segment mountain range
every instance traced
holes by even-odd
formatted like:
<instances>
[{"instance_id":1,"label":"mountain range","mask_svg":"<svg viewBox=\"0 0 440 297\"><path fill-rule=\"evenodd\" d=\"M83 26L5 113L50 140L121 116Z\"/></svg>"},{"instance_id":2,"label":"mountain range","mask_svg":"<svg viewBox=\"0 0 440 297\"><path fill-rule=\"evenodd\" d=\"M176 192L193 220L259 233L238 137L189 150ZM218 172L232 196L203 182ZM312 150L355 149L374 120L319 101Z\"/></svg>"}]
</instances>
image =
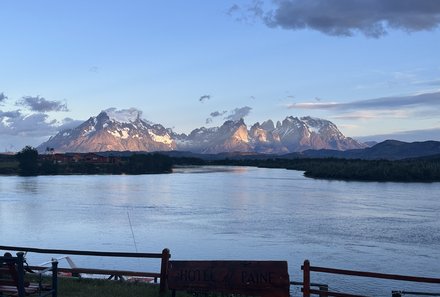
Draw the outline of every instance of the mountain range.
<instances>
[{"instance_id":1,"label":"mountain range","mask_svg":"<svg viewBox=\"0 0 440 297\"><path fill-rule=\"evenodd\" d=\"M130 114L123 114L113 109L108 109L95 116L90 118L75 128L62 131L37 147L40 152L44 152L48 147L56 152L92 152L115 151L141 151L145 152L160 151L185 151L204 154L212 154L234 152L244 152L270 154L284 154L323 149L340 151L366 148L366 145L343 135L333 123L327 120L309 117L303 117L299 118L291 116L275 123L271 120L254 124L248 128L243 119L236 121L228 120L219 127L208 128L204 127L198 128L188 134L179 134L159 124L154 124L140 118L140 115L134 108Z\"/></svg>"},{"instance_id":2,"label":"mountain range","mask_svg":"<svg viewBox=\"0 0 440 297\"><path fill-rule=\"evenodd\" d=\"M324 150L308 150L283 156L289 158L335 158L353 159L374 160L382 159L387 160L392 160L413 159L426 157L435 158L440 158L440 142L434 141L413 142L409 143L395 140L387 140L364 149L357 149L342 151L322 149Z\"/></svg>"}]
</instances>

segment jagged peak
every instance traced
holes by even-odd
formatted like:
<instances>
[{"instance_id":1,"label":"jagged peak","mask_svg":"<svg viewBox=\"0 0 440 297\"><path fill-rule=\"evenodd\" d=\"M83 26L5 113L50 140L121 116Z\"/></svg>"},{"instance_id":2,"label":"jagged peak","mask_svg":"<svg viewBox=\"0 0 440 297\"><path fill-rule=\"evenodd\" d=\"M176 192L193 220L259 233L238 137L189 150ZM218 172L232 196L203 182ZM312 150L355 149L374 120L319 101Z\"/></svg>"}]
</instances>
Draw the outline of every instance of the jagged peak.
<instances>
[{"instance_id":1,"label":"jagged peak","mask_svg":"<svg viewBox=\"0 0 440 297\"><path fill-rule=\"evenodd\" d=\"M346 141L342 134L332 122L309 116L301 117L287 116L284 120L275 122L270 119L253 124L249 130L243 118L225 121L221 126L208 128L202 127L193 130L189 135L183 134L177 134L161 125L149 122L141 119L141 112L134 108L119 110L109 108L75 128L65 133L59 133L54 137L50 139L47 145L67 147L74 144L73 149L83 149L83 139L77 137L88 137L87 142L93 143L92 138L112 135L116 137L114 148L121 144L118 140L123 139L122 145L129 145L135 149L141 148L145 150L154 149L193 149L204 152L211 150L217 151L223 149L255 150L261 152L283 152L296 151L314 147L321 148L356 148L360 146L355 143L344 143L340 146L339 141ZM95 140L96 144L102 140ZM96 146L92 149L101 149ZM124 150L128 147L121 146Z\"/></svg>"},{"instance_id":2,"label":"jagged peak","mask_svg":"<svg viewBox=\"0 0 440 297\"><path fill-rule=\"evenodd\" d=\"M326 125L331 124L333 123L329 121L324 119L309 116L305 116L300 118L301 121L305 122L310 125Z\"/></svg>"},{"instance_id":3,"label":"jagged peak","mask_svg":"<svg viewBox=\"0 0 440 297\"><path fill-rule=\"evenodd\" d=\"M246 125L243 118L240 118L240 120L229 120L225 122L224 123L222 126L239 126L243 125L246 126Z\"/></svg>"},{"instance_id":4,"label":"jagged peak","mask_svg":"<svg viewBox=\"0 0 440 297\"><path fill-rule=\"evenodd\" d=\"M275 128L274 122L270 119L265 121L261 124L261 126L262 128L269 131L274 130Z\"/></svg>"}]
</instances>

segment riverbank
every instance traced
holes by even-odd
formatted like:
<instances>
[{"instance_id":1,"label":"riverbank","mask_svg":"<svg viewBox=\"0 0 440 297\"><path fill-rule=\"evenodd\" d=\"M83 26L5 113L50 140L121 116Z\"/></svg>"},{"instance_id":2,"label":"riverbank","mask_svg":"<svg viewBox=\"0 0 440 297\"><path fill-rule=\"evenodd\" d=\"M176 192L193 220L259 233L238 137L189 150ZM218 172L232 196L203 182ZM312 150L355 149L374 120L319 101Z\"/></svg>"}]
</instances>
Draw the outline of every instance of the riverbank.
<instances>
[{"instance_id":1,"label":"riverbank","mask_svg":"<svg viewBox=\"0 0 440 297\"><path fill-rule=\"evenodd\" d=\"M120 156L116 157L110 156L105 157L94 153L78 154L57 154L39 155L30 148L24 154L8 155L0 155L0 175L19 175L26 176L49 175L100 174L113 174L115 175L128 174L134 175L139 174L148 174L171 173L173 164L170 157L155 153L149 154L131 154L128 156Z\"/></svg>"},{"instance_id":2,"label":"riverbank","mask_svg":"<svg viewBox=\"0 0 440 297\"><path fill-rule=\"evenodd\" d=\"M2 155L0 159L0 175L39 175L108 174L114 175L127 174L147 174L172 173L175 166L207 166L212 165L245 166L267 168L282 168L292 170L304 171L304 177L332 180L357 181L394 182L440 182L440 156L435 156L416 159L394 160L371 160L328 158L274 158L242 159L238 158L232 159L219 159L213 160L197 158L179 157L172 157L158 153L146 154L131 154L127 156L102 156L91 153L86 154L72 154L40 155L34 165L32 170L24 170L14 155Z\"/></svg>"},{"instance_id":3,"label":"riverbank","mask_svg":"<svg viewBox=\"0 0 440 297\"><path fill-rule=\"evenodd\" d=\"M391 161L389 160L371 160L349 159L325 158L306 158L288 159L278 158L262 160L221 160L209 162L210 164L221 165L248 166L264 168L282 168L292 170L304 171L304 176L312 178L332 180L357 181L394 182L440 182L440 157Z\"/></svg>"}]
</instances>

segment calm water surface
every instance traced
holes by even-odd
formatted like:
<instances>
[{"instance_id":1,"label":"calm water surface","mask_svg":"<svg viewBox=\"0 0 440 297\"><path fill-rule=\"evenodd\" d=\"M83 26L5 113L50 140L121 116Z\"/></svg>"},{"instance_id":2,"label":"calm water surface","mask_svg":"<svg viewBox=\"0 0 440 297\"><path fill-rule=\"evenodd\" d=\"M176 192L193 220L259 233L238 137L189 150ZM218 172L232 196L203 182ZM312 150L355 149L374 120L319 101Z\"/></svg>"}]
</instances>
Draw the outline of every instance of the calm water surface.
<instances>
[{"instance_id":1,"label":"calm water surface","mask_svg":"<svg viewBox=\"0 0 440 297\"><path fill-rule=\"evenodd\" d=\"M160 252L165 246L171 250L172 259L221 259L288 260L291 279L302 280L300 266L305 259L309 259L313 265L340 268L435 277L440 277L440 183L420 184L324 181L304 178L302 172L277 169L264 169L241 167L199 167L177 169L174 174L129 176L52 176L30 177L0 177L0 245L28 246L46 248L118 251ZM422 290L440 293L440 286L423 286L400 282L377 281L314 273L311 281L328 283L332 289L367 294L371 296L391 296L390 290ZM159 261L78 257L72 257L78 266L142 270L159 270ZM36 264L49 260L49 255L29 254L29 262ZM297 297L299 290L292 286L292 293Z\"/></svg>"}]
</instances>

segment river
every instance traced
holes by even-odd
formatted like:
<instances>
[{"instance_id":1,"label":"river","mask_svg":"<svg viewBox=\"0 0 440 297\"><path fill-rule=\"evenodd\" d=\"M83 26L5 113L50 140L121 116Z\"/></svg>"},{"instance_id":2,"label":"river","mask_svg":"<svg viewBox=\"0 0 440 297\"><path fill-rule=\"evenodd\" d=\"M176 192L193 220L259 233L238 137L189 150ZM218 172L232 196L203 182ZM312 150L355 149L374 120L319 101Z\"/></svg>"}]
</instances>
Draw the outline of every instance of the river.
<instances>
[{"instance_id":1,"label":"river","mask_svg":"<svg viewBox=\"0 0 440 297\"><path fill-rule=\"evenodd\" d=\"M330 181L305 178L302 172L279 169L267 169L244 167L194 167L174 169L174 174L126 176L97 175L20 177L0 176L0 245L27 246L45 248L138 252L160 252L165 247L171 249L172 259L187 260L288 260L290 280L302 281L300 266L305 259L309 259L312 265L388 273L435 277L440 278L440 183L390 183ZM373 280L313 273L311 281L327 283L334 290L380 296L391 296L391 290L420 290L440 292L440 286L416 285L410 283ZM78 266L153 271L159 270L159 260L149 260L72 257ZM49 260L48 255L28 254L29 263L36 264ZM299 297L299 288L292 286L292 294Z\"/></svg>"}]
</instances>

